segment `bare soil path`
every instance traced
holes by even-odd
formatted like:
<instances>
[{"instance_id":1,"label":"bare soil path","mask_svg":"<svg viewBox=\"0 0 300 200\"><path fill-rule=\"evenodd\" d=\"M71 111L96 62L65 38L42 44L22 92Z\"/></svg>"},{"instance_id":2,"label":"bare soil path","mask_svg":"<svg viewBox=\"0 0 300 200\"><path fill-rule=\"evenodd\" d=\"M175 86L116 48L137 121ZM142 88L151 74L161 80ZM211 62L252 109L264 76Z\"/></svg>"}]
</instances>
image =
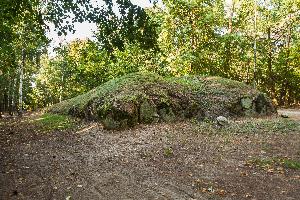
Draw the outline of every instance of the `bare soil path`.
<instances>
[{"instance_id":1,"label":"bare soil path","mask_svg":"<svg viewBox=\"0 0 300 200\"><path fill-rule=\"evenodd\" d=\"M300 109L281 109L277 111L279 112L277 113L287 115L289 117L293 119L298 120L300 121Z\"/></svg>"},{"instance_id":2,"label":"bare soil path","mask_svg":"<svg viewBox=\"0 0 300 200\"><path fill-rule=\"evenodd\" d=\"M66 131L42 132L35 126L27 123L22 119L3 119L0 123L0 200L17 199L40 200L61 200L136 199L222 199L283 200L298 200L300 196L300 170L292 167L286 167L288 162L300 161L300 123L294 122L290 125L271 123L265 123L263 119L253 119L249 125L235 128L239 122L234 122L228 129L207 124L201 125L190 122L183 122L172 124L144 125L132 130L118 131L105 131L96 123L83 124L78 128ZM259 128L255 128L253 124L261 124ZM269 132L265 127L270 128Z\"/></svg>"}]
</instances>

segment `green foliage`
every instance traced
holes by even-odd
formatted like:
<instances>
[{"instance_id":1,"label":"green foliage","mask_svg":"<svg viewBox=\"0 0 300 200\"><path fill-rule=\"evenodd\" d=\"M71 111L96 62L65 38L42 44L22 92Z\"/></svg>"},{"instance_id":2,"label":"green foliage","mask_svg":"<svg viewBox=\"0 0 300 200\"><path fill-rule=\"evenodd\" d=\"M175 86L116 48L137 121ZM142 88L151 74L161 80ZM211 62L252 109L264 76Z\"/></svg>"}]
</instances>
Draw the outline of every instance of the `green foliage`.
<instances>
[{"instance_id":1,"label":"green foliage","mask_svg":"<svg viewBox=\"0 0 300 200\"><path fill-rule=\"evenodd\" d=\"M33 95L36 100L38 105L41 107L56 103L62 100L71 98L88 91L96 87L109 80L120 77L127 74L135 72L145 72L150 71L155 72L159 70L155 62L155 52L153 51L143 50L139 45L127 44L124 52L116 48L109 56L106 51L100 51L95 42L84 40L78 40L70 43L57 49L57 56L53 58L43 57L42 60L42 66L39 70L36 77L36 87Z\"/></svg>"},{"instance_id":2,"label":"green foliage","mask_svg":"<svg viewBox=\"0 0 300 200\"><path fill-rule=\"evenodd\" d=\"M116 15L113 11L113 1L105 1L103 6L96 4L89 0L85 1L78 0L72 1L48 1L30 0L26 1L18 0L4 0L0 2L0 36L1 40L0 45L0 81L1 85L0 90L0 112L10 110L14 110L18 107L24 107L28 109L34 109L52 104L67 98L75 96L91 89L119 74L123 75L121 61L119 65L113 66L112 57L108 58L108 54L100 43L105 44L105 38L109 39L109 46L121 49L116 39L120 38L123 46L127 41L131 42L136 41L144 50L156 47L156 36L154 26L150 19L143 9L134 5L129 1L117 1L116 5L119 7L120 15ZM42 64L40 62L41 58L41 54L45 53L45 47L49 42L46 36L46 30L48 30L48 24L53 24L59 35L64 34L73 30L73 22L82 22L84 21L97 22L99 27L106 28L113 33L116 26L120 33L113 36L104 31L106 37L99 43L95 43L84 41L76 41L67 46L62 47L57 51L58 56L54 59L50 59L45 56ZM23 91L23 95L24 105L16 104ZM112 66L115 69L107 72L108 65ZM117 21L112 20L112 16L118 17ZM24 71L24 81L20 71ZM8 83L8 86L4 86L4 83ZM25 84L21 84L23 80ZM116 70L118 68L120 72Z\"/></svg>"},{"instance_id":3,"label":"green foliage","mask_svg":"<svg viewBox=\"0 0 300 200\"><path fill-rule=\"evenodd\" d=\"M156 9L159 13L161 27L158 41L161 50L160 63L163 63L162 70L169 74L177 76L188 74L196 74L215 75L249 83L256 82L259 88L278 101L279 105L296 103L300 100L299 93L299 53L294 52L295 48L299 50L299 31L297 31L299 26L299 5L294 1L271 1L257 2L256 6L253 1L221 1L186 1L165 1L165 9ZM253 45L255 37L257 45L257 63L256 70L254 70L253 53ZM255 5L257 8L257 27L255 31L253 22Z\"/></svg>"},{"instance_id":4,"label":"green foliage","mask_svg":"<svg viewBox=\"0 0 300 200\"><path fill-rule=\"evenodd\" d=\"M47 57L43 57L42 62L42 66L39 70L36 77L36 89L34 94L38 104L42 107L73 97L88 91L106 81L110 78L105 69L107 63L106 59L107 57L105 53L97 51L97 48L93 42L84 40L77 40L67 45L63 46L57 50L57 56L51 60Z\"/></svg>"},{"instance_id":5,"label":"green foliage","mask_svg":"<svg viewBox=\"0 0 300 200\"><path fill-rule=\"evenodd\" d=\"M153 49L157 48L157 41L156 22L150 18L144 9L138 6L132 4L130 0L120 0L115 3L110 0L106 1L107 9L103 12L97 18L97 23L99 31L97 32L96 36L99 42L101 49L105 49L110 53L116 49L123 51L127 43L135 43L139 44L142 49ZM113 7L117 8L118 12L113 12Z\"/></svg>"},{"instance_id":6,"label":"green foliage","mask_svg":"<svg viewBox=\"0 0 300 200\"><path fill-rule=\"evenodd\" d=\"M93 4L91 0L83 1L78 0L72 1L3 0L0 4L0 66L0 110L13 110L18 105L21 66L24 72L23 96L25 109L32 109L47 106L84 93L108 81L130 73L139 72L153 72L166 77L179 77L187 75L218 76L250 84L256 83L257 88L267 94L276 102L281 105L294 105L299 104L300 94L300 64L299 5L298 1L286 0L249 1L245 0L225 1L221 0L207 1L203 0L191 1L184 0L176 1L163 1L164 7L155 6L145 9L135 5L129 0L105 0L102 5ZM73 22L89 21L97 23L96 41L80 40L70 42L57 48L55 57L51 58L46 55L45 48L48 43L46 36L47 24L52 23L61 35L73 30ZM238 82L226 83L226 79L220 79L220 85L225 84L228 88L241 86ZM182 79L180 81L186 82L186 87L191 87L198 91L196 82ZM256 41L256 67L254 70L254 41ZM216 93L224 93L224 88L211 89ZM254 7L256 11L256 28L254 28ZM200 80L199 87L203 86ZM219 86L215 81L215 87ZM204 92L208 88L202 88Z\"/></svg>"}]
</instances>

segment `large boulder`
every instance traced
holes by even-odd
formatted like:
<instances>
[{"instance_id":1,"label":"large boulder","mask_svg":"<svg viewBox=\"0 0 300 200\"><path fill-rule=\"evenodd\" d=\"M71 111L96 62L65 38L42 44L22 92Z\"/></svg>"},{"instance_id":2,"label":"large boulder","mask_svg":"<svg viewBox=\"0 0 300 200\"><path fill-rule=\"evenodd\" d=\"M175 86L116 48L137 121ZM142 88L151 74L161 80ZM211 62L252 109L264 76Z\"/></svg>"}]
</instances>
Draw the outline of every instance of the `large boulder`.
<instances>
[{"instance_id":1,"label":"large boulder","mask_svg":"<svg viewBox=\"0 0 300 200\"><path fill-rule=\"evenodd\" d=\"M146 100L140 104L139 114L140 118L140 122L145 123L147 123L158 122L159 118L159 114L158 116L156 105L152 102L150 103Z\"/></svg>"},{"instance_id":2,"label":"large boulder","mask_svg":"<svg viewBox=\"0 0 300 200\"><path fill-rule=\"evenodd\" d=\"M168 122L186 118L194 118L201 120L209 118L215 119L219 116L232 117L270 115L277 112L267 96L260 92L243 83L218 77L194 76L187 76L171 78L164 78L155 74L149 73L134 73L110 81L94 89L87 93L71 99L64 101L49 108L49 112L67 114L91 120L97 120L102 122L105 128L110 129L119 129L128 127L132 127L140 123L153 123L163 121Z\"/></svg>"}]
</instances>

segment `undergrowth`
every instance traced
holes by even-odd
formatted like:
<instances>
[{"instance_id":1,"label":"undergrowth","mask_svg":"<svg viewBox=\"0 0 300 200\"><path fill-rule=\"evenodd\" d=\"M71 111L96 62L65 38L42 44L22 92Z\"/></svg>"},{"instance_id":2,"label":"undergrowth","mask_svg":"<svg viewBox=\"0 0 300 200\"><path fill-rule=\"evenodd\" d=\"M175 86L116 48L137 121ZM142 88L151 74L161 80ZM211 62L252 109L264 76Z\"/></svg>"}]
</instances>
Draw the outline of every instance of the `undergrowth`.
<instances>
[{"instance_id":1,"label":"undergrowth","mask_svg":"<svg viewBox=\"0 0 300 200\"><path fill-rule=\"evenodd\" d=\"M218 126L216 122L210 121L206 121L202 122L194 121L196 123L195 130L198 132L205 134L218 134L228 135L232 134L236 135L243 134L288 134L292 132L300 133L300 123L296 121L289 119L278 118L272 117L274 118L253 118L245 119L237 121L230 121L228 125L222 126Z\"/></svg>"},{"instance_id":2,"label":"undergrowth","mask_svg":"<svg viewBox=\"0 0 300 200\"><path fill-rule=\"evenodd\" d=\"M38 126L41 130L46 131L63 130L71 128L75 125L75 120L72 118L68 116L64 115L53 114L45 113L38 118L31 121L31 123L32 123Z\"/></svg>"}]
</instances>

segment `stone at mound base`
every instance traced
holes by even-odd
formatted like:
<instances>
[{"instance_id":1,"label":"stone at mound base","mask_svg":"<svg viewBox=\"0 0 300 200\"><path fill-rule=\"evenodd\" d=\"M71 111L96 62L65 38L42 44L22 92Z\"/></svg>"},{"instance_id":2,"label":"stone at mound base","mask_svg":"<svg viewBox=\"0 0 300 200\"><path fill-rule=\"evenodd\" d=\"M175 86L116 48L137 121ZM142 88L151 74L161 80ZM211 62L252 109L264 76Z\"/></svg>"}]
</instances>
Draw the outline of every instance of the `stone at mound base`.
<instances>
[{"instance_id":1,"label":"stone at mound base","mask_svg":"<svg viewBox=\"0 0 300 200\"><path fill-rule=\"evenodd\" d=\"M147 101L143 101L141 105L140 106L140 121L146 123L158 122L159 118L159 114L158 116L156 106L154 103L150 103Z\"/></svg>"},{"instance_id":2,"label":"stone at mound base","mask_svg":"<svg viewBox=\"0 0 300 200\"><path fill-rule=\"evenodd\" d=\"M175 120L176 118L175 114L174 113L171 108L163 108L159 110L159 116L160 116L162 121L167 122L171 122Z\"/></svg>"},{"instance_id":3,"label":"stone at mound base","mask_svg":"<svg viewBox=\"0 0 300 200\"><path fill-rule=\"evenodd\" d=\"M268 107L267 107L269 103L265 95L261 93L262 94L259 94L255 100L255 111L260 114L267 114L269 111ZM270 103L272 104L271 101Z\"/></svg>"},{"instance_id":4,"label":"stone at mound base","mask_svg":"<svg viewBox=\"0 0 300 200\"><path fill-rule=\"evenodd\" d=\"M225 125L230 117L269 115L276 113L276 110L267 96L262 93L243 83L218 77L192 76L165 78L152 73L133 73L107 82L85 94L79 96L52 106L49 110L54 113L70 114L77 117L101 121L106 129L121 129L134 126L140 123L153 123L161 121L168 122L188 118L196 118L201 121L207 119L216 119L219 115L218 123Z\"/></svg>"},{"instance_id":5,"label":"stone at mound base","mask_svg":"<svg viewBox=\"0 0 300 200\"><path fill-rule=\"evenodd\" d=\"M223 126L227 125L229 122L227 118L223 116L221 116L217 117L217 119L218 125Z\"/></svg>"},{"instance_id":6,"label":"stone at mound base","mask_svg":"<svg viewBox=\"0 0 300 200\"><path fill-rule=\"evenodd\" d=\"M283 118L289 118L289 116L285 114L284 114L279 115Z\"/></svg>"},{"instance_id":7,"label":"stone at mound base","mask_svg":"<svg viewBox=\"0 0 300 200\"><path fill-rule=\"evenodd\" d=\"M241 104L242 108L246 109L250 109L252 106L253 100L251 98L247 97L246 98L242 98L241 100Z\"/></svg>"},{"instance_id":8,"label":"stone at mound base","mask_svg":"<svg viewBox=\"0 0 300 200\"><path fill-rule=\"evenodd\" d=\"M109 117L106 117L103 121L102 119L102 123L105 129L111 130L120 128L121 127L121 123L117 121L116 122L113 118Z\"/></svg>"}]
</instances>

